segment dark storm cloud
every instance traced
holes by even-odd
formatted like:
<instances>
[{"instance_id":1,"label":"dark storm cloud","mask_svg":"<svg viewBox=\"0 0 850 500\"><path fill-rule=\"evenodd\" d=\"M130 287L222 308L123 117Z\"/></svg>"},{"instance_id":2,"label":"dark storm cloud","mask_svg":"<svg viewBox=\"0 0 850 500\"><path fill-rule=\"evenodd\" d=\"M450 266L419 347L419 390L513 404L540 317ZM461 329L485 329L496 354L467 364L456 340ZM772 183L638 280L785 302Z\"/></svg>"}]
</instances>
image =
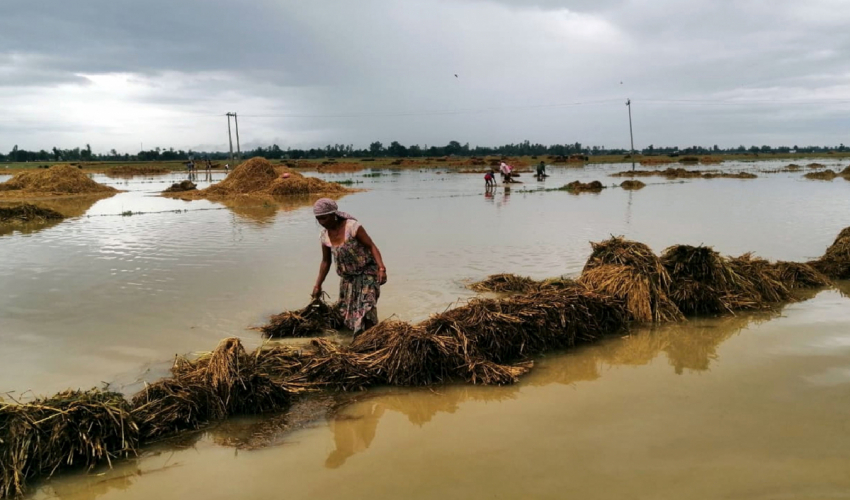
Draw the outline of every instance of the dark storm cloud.
<instances>
[{"instance_id":1,"label":"dark storm cloud","mask_svg":"<svg viewBox=\"0 0 850 500\"><path fill-rule=\"evenodd\" d=\"M143 2L93 0L85 2L5 0L0 17L0 103L10 116L30 120L47 119L35 104L21 107L17 94L25 93L46 110L61 104L101 102L101 119L116 126L108 113L114 108L134 135L154 136L153 140L178 140L177 147L220 143L222 113L238 109L246 140L261 143L279 139L292 146L398 140L407 143L444 143L451 139L486 145L528 139L544 142L578 141L613 146L624 144L624 99L633 98L636 124L642 125L639 143L750 142L749 138L780 143L797 133L822 141L839 138L834 113L842 111L842 104L780 104L790 102L850 99L850 35L843 27L850 24L850 11L838 0L789 1L671 0L503 0L311 1L154 0ZM729 105L729 101L767 100L778 104ZM125 75L125 79L102 79L97 75ZM581 106L545 106L577 102ZM71 110L62 119L76 120ZM169 117L167 127L156 121Z\"/></svg>"}]
</instances>

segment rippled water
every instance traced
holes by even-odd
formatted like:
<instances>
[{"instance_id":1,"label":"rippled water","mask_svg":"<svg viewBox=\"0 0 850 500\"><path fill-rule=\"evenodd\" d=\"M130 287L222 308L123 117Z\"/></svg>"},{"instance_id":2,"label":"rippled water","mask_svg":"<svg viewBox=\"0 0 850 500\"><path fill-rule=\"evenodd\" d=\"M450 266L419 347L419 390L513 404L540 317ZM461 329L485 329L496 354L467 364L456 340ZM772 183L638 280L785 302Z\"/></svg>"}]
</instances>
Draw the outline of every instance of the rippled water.
<instances>
[{"instance_id":1,"label":"rippled water","mask_svg":"<svg viewBox=\"0 0 850 500\"><path fill-rule=\"evenodd\" d=\"M769 497L780 491L820 497L847 487L848 442L841 429L850 374L847 298L828 290L813 300L787 307L782 318L743 317L694 321L544 359L519 386L506 388L451 387L430 391L379 391L346 408L339 417L286 437L287 445L236 453L207 435L190 451L161 450L162 454L122 465L105 476L63 476L38 493L71 497L267 497L281 490L297 498L338 497L343 490L353 497L516 497L561 498L572 493L584 497ZM163 373L174 355L213 348L221 337L237 335L253 346L260 338L245 327L262 323L267 315L306 304L320 262L319 231L305 199L283 204L227 207L206 201L185 202L157 197L156 193L183 177L176 175L124 179L95 178L127 192L94 203L84 214L52 226L0 235L0 391L47 393L108 382L128 392ZM770 259L803 260L820 256L842 227L850 226L850 181L810 182L799 173L762 174L755 180L722 179L674 181L646 177L647 187L635 193L612 188L595 195L537 191L578 179L620 183L607 175L630 166L606 165L555 169L543 184L524 174L524 183L486 195L481 175L425 171L385 172L377 178L358 173L323 176L331 180L353 179L366 191L341 198L341 208L357 216L382 250L390 279L379 304L379 315L417 321L471 295L464 283L502 271L540 278L580 272L593 242L618 234L647 243L658 252L675 243L710 244L726 255L752 251ZM724 170L757 172L781 167L784 163L723 164ZM334 293L333 275L325 287Z\"/></svg>"}]
</instances>

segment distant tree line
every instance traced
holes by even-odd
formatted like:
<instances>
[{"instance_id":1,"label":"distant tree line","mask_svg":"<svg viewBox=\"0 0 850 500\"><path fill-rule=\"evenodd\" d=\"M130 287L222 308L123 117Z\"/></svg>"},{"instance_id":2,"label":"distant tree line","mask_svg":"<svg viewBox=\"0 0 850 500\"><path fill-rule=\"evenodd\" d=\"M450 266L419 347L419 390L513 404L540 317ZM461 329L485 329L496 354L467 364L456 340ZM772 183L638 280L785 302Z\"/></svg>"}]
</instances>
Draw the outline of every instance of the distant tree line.
<instances>
[{"instance_id":1,"label":"distant tree line","mask_svg":"<svg viewBox=\"0 0 850 500\"><path fill-rule=\"evenodd\" d=\"M270 159L362 158L391 157L427 157L504 155L508 156L535 155L567 155L576 154L599 155L624 155L629 153L628 149L599 146L585 146L580 143L545 145L526 141L515 144L508 144L496 147L470 147L468 143L462 145L457 141L451 141L445 146L411 145L407 147L394 140L387 146L376 140L365 149L355 149L353 145L334 144L322 148L300 149L283 149L276 144L243 152L243 157L261 156ZM118 153L114 148L105 154L93 154L90 144L83 148L63 149L54 147L50 150L31 151L19 149L17 145L7 154L0 153L0 161L10 162L87 161L171 161L195 159L228 160L229 152L206 152L156 148L132 154ZM830 151L848 151L843 143L838 146L753 146L747 147L743 145L733 148L722 148L718 146L658 147L651 145L636 152L646 155L775 153L824 153Z\"/></svg>"}]
</instances>

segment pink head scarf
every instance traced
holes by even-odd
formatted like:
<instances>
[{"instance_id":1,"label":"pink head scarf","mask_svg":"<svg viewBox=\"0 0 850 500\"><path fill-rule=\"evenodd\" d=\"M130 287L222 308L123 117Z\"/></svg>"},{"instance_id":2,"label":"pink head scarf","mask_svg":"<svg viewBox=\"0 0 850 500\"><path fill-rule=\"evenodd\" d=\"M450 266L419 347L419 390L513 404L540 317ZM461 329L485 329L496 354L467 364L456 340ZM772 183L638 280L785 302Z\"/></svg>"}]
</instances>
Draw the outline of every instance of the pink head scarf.
<instances>
[{"instance_id":1,"label":"pink head scarf","mask_svg":"<svg viewBox=\"0 0 850 500\"><path fill-rule=\"evenodd\" d=\"M347 213L339 211L337 203L333 200L328 198L323 198L315 201L313 208L314 216L318 217L325 215L334 214L344 219L355 219L354 217Z\"/></svg>"}]
</instances>

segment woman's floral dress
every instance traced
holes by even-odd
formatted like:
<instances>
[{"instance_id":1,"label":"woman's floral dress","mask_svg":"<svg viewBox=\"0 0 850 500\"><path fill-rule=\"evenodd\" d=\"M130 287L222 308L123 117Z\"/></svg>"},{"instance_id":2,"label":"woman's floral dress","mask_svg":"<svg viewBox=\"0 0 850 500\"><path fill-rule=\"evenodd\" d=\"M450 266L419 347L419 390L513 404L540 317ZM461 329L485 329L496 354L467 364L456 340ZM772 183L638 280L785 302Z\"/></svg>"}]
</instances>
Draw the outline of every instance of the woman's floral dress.
<instances>
[{"instance_id":1,"label":"woman's floral dress","mask_svg":"<svg viewBox=\"0 0 850 500\"><path fill-rule=\"evenodd\" d=\"M338 307L342 313L346 327L357 333L364 328L364 318L373 325L377 324L377 313L376 304L380 294L380 285L378 279L378 266L369 249L363 246L356 238L356 234L360 226L359 222L353 219L347 219L345 223L345 230L343 243L338 246L332 245L326 229L321 236L321 243L325 246L330 248L333 259L336 263L337 273L340 277L340 289Z\"/></svg>"}]
</instances>

